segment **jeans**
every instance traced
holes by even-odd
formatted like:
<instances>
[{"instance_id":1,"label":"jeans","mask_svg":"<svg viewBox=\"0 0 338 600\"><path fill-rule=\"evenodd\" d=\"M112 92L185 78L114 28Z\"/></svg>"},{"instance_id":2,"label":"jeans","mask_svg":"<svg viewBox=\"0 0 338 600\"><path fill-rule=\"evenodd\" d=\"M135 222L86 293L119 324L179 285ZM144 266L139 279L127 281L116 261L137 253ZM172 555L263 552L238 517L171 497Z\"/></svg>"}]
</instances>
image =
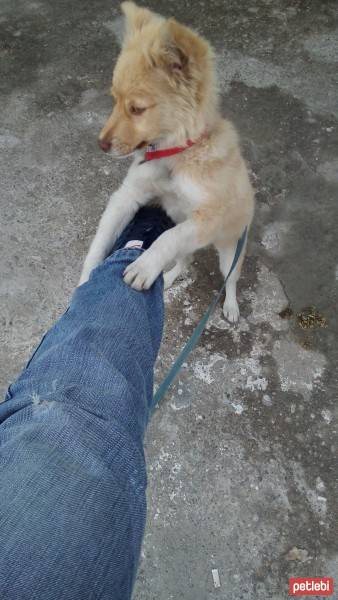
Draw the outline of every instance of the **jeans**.
<instances>
[{"instance_id":1,"label":"jeans","mask_svg":"<svg viewBox=\"0 0 338 600\"><path fill-rule=\"evenodd\" d=\"M163 325L163 285L161 276L147 292L137 292L123 283L122 274L127 265L138 257L141 251L136 249L123 249L115 252L93 271L89 281L76 290L68 310L44 337L17 381L8 388L5 401L0 406L0 600L128 600L131 596L136 573L145 523L146 507L145 493L146 477L143 438L153 406L153 367L159 349Z\"/></svg>"}]
</instances>

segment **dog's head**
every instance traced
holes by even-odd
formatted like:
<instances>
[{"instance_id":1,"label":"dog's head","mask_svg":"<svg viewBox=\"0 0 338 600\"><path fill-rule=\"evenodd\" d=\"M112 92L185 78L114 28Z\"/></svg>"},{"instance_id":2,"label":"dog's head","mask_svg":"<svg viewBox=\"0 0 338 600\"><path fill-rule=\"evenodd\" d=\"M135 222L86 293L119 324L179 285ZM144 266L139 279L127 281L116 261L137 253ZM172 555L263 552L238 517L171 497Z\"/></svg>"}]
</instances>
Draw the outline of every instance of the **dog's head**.
<instances>
[{"instance_id":1,"label":"dog's head","mask_svg":"<svg viewBox=\"0 0 338 600\"><path fill-rule=\"evenodd\" d=\"M206 129L211 115L215 112L217 101L212 50L207 42L190 29L178 23L173 19L166 19L144 8L139 7L130 1L122 3L121 7L126 19L126 30L122 48L113 73L112 94L114 101L113 112L100 133L99 140L101 148L116 157L125 156L150 143L165 141L184 143L188 138L194 139Z\"/></svg>"}]
</instances>

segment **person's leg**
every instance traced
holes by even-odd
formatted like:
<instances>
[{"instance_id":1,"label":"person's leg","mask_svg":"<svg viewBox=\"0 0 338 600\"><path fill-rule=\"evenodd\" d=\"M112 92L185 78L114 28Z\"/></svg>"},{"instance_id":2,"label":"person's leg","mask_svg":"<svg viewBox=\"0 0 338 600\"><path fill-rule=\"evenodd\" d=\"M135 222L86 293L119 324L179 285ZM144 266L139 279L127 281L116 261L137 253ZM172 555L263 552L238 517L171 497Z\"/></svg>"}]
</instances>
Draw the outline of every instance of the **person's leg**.
<instances>
[{"instance_id":1,"label":"person's leg","mask_svg":"<svg viewBox=\"0 0 338 600\"><path fill-rule=\"evenodd\" d=\"M161 340L163 321L162 277L157 279L151 289L145 292L137 292L124 283L122 275L125 269L143 251L136 249L119 249L94 270L88 282L76 290L69 309L46 335L18 380L10 386L5 401L0 406L0 472L1 490L0 513L1 524L0 583L0 597L9 600L126 600L130 598L135 577L144 527L146 507L145 498L146 476L143 449L143 436L152 409L153 387L153 367Z\"/></svg>"}]
</instances>

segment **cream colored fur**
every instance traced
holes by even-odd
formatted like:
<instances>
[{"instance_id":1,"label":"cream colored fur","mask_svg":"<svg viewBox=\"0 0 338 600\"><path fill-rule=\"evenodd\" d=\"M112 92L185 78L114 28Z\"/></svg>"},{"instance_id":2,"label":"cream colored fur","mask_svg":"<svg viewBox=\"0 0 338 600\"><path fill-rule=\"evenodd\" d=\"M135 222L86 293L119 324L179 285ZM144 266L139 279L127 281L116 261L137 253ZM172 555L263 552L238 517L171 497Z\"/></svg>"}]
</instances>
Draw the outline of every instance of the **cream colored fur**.
<instances>
[{"instance_id":1,"label":"cream colored fur","mask_svg":"<svg viewBox=\"0 0 338 600\"><path fill-rule=\"evenodd\" d=\"M124 156L134 152L134 160L120 189L113 194L103 215L83 267L80 284L87 280L92 269L105 258L117 237L139 208L158 196L164 209L177 225L164 233L133 263L129 265L124 274L125 282L138 290L149 288L160 273L176 261L176 265L164 277L169 286L186 265L186 258L202 247L213 243L219 253L221 269L225 277L232 262L237 241L246 226L250 226L254 210L254 195L240 150L236 131L230 122L222 119L219 111L213 52L208 42L186 27L171 19L167 20L130 2L124 2L121 7L126 16L126 34L123 47L114 70L112 91L115 101L113 112L100 134L101 141L110 144L112 156ZM159 143L163 147L185 144L187 139L195 140L195 144L181 153L171 157L139 164L144 154L143 147L148 143ZM239 311L236 296L236 285L241 266L239 264L227 282L224 314L232 323L238 319Z\"/></svg>"}]
</instances>

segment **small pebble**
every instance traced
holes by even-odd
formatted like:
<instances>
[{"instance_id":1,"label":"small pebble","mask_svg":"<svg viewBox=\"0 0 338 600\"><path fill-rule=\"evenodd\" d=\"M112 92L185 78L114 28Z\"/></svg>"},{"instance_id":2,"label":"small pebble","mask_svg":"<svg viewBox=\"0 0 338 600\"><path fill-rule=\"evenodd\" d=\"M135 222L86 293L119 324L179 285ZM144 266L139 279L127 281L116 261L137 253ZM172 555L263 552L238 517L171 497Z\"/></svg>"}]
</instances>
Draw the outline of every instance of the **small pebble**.
<instances>
[{"instance_id":1,"label":"small pebble","mask_svg":"<svg viewBox=\"0 0 338 600\"><path fill-rule=\"evenodd\" d=\"M272 401L271 397L267 394L264 394L262 399L262 403L266 406L272 406Z\"/></svg>"}]
</instances>

